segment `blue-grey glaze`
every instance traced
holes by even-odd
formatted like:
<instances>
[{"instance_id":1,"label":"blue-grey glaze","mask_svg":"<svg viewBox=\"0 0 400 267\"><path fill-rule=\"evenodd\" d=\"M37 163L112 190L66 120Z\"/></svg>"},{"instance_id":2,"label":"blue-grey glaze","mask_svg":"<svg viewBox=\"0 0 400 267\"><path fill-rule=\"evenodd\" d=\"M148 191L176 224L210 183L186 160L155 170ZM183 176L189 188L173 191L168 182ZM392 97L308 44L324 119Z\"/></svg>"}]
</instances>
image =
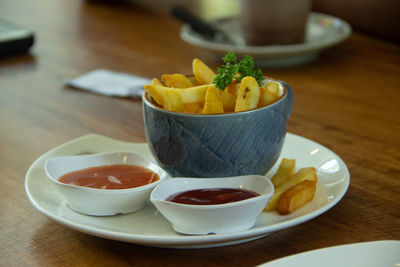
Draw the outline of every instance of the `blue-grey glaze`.
<instances>
[{"instance_id":1,"label":"blue-grey glaze","mask_svg":"<svg viewBox=\"0 0 400 267\"><path fill-rule=\"evenodd\" d=\"M287 93L280 100L266 107L244 112L215 115L187 114L167 111L156 106L143 97L143 106L144 122L147 141L153 154L159 165L163 168L173 177L222 177L255 174L263 175L274 165L280 154L284 141L287 128L287 121L293 105L293 95L290 87L285 83Z\"/></svg>"}]
</instances>

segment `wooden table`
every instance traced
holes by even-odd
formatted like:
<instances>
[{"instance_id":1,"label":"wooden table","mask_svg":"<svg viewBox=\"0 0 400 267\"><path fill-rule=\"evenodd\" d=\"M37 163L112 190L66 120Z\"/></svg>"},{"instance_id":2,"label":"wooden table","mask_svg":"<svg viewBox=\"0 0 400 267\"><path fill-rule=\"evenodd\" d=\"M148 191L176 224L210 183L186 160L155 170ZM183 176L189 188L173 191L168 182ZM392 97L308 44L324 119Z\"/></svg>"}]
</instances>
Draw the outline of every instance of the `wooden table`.
<instances>
[{"instance_id":1,"label":"wooden table","mask_svg":"<svg viewBox=\"0 0 400 267\"><path fill-rule=\"evenodd\" d=\"M218 67L212 54L184 43L178 35L181 24L172 18L135 3L120 1L60 1L40 0L36 1L1 1L0 16L31 28L36 32L37 41L30 55L0 58L0 266L203 266L252 266L292 254L325 247L374 240L400 239L400 90L400 46L355 33L343 43L321 55L319 60L306 65L283 69L263 69L266 74L292 84L295 97L295 104L289 123L289 132L311 139L333 150L346 162L351 174L351 182L347 193L335 207L313 220L254 241L238 245L210 249L180 250L148 247L99 238L78 232L54 222L33 208L25 194L24 185L25 173L35 159L53 147L85 134L95 133L130 142L145 142L141 105L140 100L105 97L69 88L64 85L64 79L75 77L93 69L103 68L149 77L157 77L164 73L187 73L191 71L191 62L194 57L200 58L214 68Z\"/></svg>"}]
</instances>

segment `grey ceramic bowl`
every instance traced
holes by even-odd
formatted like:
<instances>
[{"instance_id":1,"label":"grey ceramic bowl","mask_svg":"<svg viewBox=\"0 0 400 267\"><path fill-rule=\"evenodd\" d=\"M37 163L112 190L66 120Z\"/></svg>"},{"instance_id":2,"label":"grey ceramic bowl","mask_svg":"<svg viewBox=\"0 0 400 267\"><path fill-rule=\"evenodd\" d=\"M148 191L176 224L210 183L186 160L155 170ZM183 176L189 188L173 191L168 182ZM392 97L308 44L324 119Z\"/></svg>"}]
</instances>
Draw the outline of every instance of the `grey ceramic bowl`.
<instances>
[{"instance_id":1,"label":"grey ceramic bowl","mask_svg":"<svg viewBox=\"0 0 400 267\"><path fill-rule=\"evenodd\" d=\"M293 105L293 94L288 84L282 83L286 89L281 99L269 106L249 111L242 112L210 115L206 114L193 114L174 112L163 109L150 100L148 93L144 94L142 103L143 107L144 123L147 141L153 154L159 165L167 171L172 177L223 177L253 174L263 175L274 165L280 154L284 141L287 128L287 121Z\"/></svg>"}]
</instances>

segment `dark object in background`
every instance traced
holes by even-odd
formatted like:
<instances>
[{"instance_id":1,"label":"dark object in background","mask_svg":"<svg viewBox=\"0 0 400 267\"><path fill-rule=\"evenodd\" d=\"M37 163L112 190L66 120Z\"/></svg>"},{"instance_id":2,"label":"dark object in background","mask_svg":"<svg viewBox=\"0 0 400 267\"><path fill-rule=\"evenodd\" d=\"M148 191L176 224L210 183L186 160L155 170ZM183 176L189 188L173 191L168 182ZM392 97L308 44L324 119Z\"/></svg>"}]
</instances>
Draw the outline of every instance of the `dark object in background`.
<instances>
[{"instance_id":1,"label":"dark object in background","mask_svg":"<svg viewBox=\"0 0 400 267\"><path fill-rule=\"evenodd\" d=\"M393 42L400 43L400 0L385 0L383 1L377 0L312 0L312 7L313 11L329 14L345 20L352 25L353 28L360 31L380 37Z\"/></svg>"},{"instance_id":2,"label":"dark object in background","mask_svg":"<svg viewBox=\"0 0 400 267\"><path fill-rule=\"evenodd\" d=\"M304 42L308 17L311 6L311 0L240 0L240 17L242 32L247 45L254 46L281 45L305 43Z\"/></svg>"},{"instance_id":3,"label":"dark object in background","mask_svg":"<svg viewBox=\"0 0 400 267\"><path fill-rule=\"evenodd\" d=\"M171 14L176 18L184 22L189 24L193 30L198 33L211 40L219 42L233 43L233 41L223 32L212 25L194 15L186 9L178 6L174 6L171 10Z\"/></svg>"},{"instance_id":4,"label":"dark object in background","mask_svg":"<svg viewBox=\"0 0 400 267\"><path fill-rule=\"evenodd\" d=\"M34 35L32 31L21 26L17 24L1 19L0 20L0 56L6 56L15 54L19 53L23 53L27 52L34 42Z\"/></svg>"}]
</instances>

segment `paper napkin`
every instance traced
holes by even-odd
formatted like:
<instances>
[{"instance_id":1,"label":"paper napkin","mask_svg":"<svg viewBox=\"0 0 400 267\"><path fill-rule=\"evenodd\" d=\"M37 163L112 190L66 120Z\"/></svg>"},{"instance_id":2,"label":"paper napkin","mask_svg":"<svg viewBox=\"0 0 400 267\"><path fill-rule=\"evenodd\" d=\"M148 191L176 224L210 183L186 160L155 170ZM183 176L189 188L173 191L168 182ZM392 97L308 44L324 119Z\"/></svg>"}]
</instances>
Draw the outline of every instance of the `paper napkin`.
<instances>
[{"instance_id":1,"label":"paper napkin","mask_svg":"<svg viewBox=\"0 0 400 267\"><path fill-rule=\"evenodd\" d=\"M67 81L67 84L73 87L80 89L85 90L96 93L110 96L129 97L139 98L143 95L144 91L143 86L146 84L150 84L152 80L138 76L125 73L110 71L111 70L98 69L100 70L95 70L82 75L74 79Z\"/></svg>"}]
</instances>

